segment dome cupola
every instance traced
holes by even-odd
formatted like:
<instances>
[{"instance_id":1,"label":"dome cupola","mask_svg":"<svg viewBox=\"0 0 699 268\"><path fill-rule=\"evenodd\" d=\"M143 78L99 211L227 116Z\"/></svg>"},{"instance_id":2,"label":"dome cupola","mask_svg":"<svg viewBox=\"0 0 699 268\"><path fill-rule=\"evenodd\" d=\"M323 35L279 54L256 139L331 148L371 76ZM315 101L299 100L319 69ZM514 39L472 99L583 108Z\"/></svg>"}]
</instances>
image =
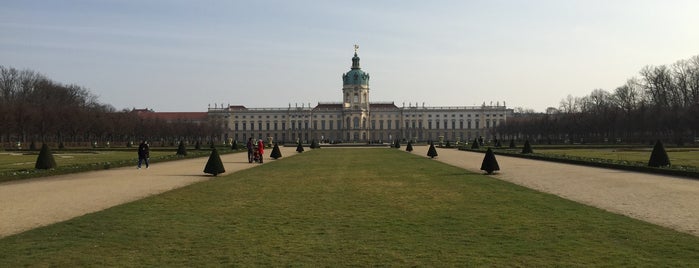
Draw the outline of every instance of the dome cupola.
<instances>
[{"instance_id":1,"label":"dome cupola","mask_svg":"<svg viewBox=\"0 0 699 268\"><path fill-rule=\"evenodd\" d=\"M343 80L343 85L359 85L368 86L369 78L369 74L361 70L360 65L360 59L357 54L358 47L359 46L355 45L355 51L354 56L352 59L352 63L351 70L342 76Z\"/></svg>"}]
</instances>

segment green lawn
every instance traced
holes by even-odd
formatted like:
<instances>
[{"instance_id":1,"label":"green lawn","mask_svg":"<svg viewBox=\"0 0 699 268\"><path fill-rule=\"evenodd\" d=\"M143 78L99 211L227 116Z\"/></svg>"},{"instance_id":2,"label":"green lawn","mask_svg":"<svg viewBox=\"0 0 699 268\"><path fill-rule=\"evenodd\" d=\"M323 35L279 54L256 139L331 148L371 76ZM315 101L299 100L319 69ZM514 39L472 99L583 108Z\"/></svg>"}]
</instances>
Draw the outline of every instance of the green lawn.
<instances>
[{"instance_id":1,"label":"green lawn","mask_svg":"<svg viewBox=\"0 0 699 268\"><path fill-rule=\"evenodd\" d=\"M34 168L37 157L39 152L16 151L4 152L0 152L0 182L47 176L73 173L136 165L138 159L136 149L131 150L88 150L80 151L76 150L56 151L52 152L57 163L57 168L48 170L39 170ZM150 150L150 162L155 163L165 161L178 160L186 158L204 157L210 154L210 150L189 150L187 156L184 157L175 155L177 149ZM218 151L223 154L234 152L226 148Z\"/></svg>"},{"instance_id":2,"label":"green lawn","mask_svg":"<svg viewBox=\"0 0 699 268\"><path fill-rule=\"evenodd\" d=\"M6 267L29 266L242 266L496 266L546 267L597 266L696 267L699 256L699 238L534 191L394 149L319 149L225 176L39 229L0 239L0 259Z\"/></svg>"},{"instance_id":3,"label":"green lawn","mask_svg":"<svg viewBox=\"0 0 699 268\"><path fill-rule=\"evenodd\" d=\"M535 153L548 154L564 155L581 157L606 159L647 163L650 157L652 148L644 149L616 149L612 148L600 149L540 149L534 148ZM686 149L666 149L672 165L677 165L699 167L699 149Z\"/></svg>"},{"instance_id":4,"label":"green lawn","mask_svg":"<svg viewBox=\"0 0 699 268\"><path fill-rule=\"evenodd\" d=\"M129 151L54 151L53 154L58 166L65 166L105 162L112 162L130 160L136 162L138 158L136 149ZM4 172L30 169L34 169L35 164L38 156L38 151L34 152L24 152L0 152L0 173ZM173 151L151 151L151 157L155 158L166 155L171 155L175 153L174 149Z\"/></svg>"}]
</instances>

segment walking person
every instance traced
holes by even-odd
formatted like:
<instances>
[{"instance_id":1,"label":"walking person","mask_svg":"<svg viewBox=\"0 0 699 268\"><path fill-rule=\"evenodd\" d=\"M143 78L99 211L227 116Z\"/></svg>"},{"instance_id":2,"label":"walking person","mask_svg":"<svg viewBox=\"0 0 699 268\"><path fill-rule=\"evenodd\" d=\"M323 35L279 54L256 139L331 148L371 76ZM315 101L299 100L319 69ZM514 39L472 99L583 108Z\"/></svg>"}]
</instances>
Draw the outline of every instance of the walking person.
<instances>
[{"instance_id":1,"label":"walking person","mask_svg":"<svg viewBox=\"0 0 699 268\"><path fill-rule=\"evenodd\" d=\"M145 165L148 170L149 166L149 146L147 142L148 141L143 140L139 146L138 149L138 158L139 156L138 163L138 169L140 169L142 165L142 162L145 162Z\"/></svg>"},{"instance_id":2,"label":"walking person","mask_svg":"<svg viewBox=\"0 0 699 268\"><path fill-rule=\"evenodd\" d=\"M259 163L263 163L263 162L264 144L262 140L263 139L259 139L258 144L258 148L257 148L259 156Z\"/></svg>"},{"instance_id":3,"label":"walking person","mask_svg":"<svg viewBox=\"0 0 699 268\"><path fill-rule=\"evenodd\" d=\"M253 151L253 139L254 138L250 137L246 145L248 152L248 157L249 163L252 163L253 161L253 156L254 158Z\"/></svg>"}]
</instances>

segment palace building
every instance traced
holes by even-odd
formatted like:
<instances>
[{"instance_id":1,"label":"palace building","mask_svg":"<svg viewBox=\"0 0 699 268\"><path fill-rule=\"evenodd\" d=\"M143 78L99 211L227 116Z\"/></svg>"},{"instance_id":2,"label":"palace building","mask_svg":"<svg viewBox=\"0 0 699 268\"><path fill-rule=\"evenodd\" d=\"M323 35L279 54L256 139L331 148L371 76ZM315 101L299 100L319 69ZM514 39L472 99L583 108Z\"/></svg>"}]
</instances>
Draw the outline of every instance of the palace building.
<instances>
[{"instance_id":1,"label":"palace building","mask_svg":"<svg viewBox=\"0 0 699 268\"><path fill-rule=\"evenodd\" d=\"M220 108L216 107L208 109L208 120L219 122L225 129L222 139L228 141L234 140L241 142L249 138L287 142L309 142L313 139L328 142L390 142L397 139L420 141L436 140L453 141L469 141L479 137L490 139L495 138L494 127L504 123L514 110L506 108L505 103L493 105L441 107L427 107L410 104L399 107L393 102L370 102L370 74L362 71L356 45L350 71L342 75L342 101L335 103L319 103L314 107L309 106L274 108L250 108L240 105L232 105Z\"/></svg>"}]
</instances>

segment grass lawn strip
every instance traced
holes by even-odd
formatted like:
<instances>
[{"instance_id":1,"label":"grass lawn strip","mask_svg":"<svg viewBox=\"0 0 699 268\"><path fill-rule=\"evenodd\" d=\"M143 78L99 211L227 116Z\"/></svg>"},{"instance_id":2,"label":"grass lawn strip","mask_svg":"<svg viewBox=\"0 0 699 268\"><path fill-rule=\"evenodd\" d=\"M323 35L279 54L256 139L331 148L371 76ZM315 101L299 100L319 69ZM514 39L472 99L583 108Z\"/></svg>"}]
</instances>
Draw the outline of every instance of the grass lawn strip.
<instances>
[{"instance_id":1,"label":"grass lawn strip","mask_svg":"<svg viewBox=\"0 0 699 268\"><path fill-rule=\"evenodd\" d=\"M384 265L465 266L656 266L691 267L699 257L699 238L535 191L393 149L344 149L340 150L315 150L286 159L67 221L0 239L0 257L7 266L82 266L86 265L167 266L239 265L244 266L295 265L318 266Z\"/></svg>"}]
</instances>

